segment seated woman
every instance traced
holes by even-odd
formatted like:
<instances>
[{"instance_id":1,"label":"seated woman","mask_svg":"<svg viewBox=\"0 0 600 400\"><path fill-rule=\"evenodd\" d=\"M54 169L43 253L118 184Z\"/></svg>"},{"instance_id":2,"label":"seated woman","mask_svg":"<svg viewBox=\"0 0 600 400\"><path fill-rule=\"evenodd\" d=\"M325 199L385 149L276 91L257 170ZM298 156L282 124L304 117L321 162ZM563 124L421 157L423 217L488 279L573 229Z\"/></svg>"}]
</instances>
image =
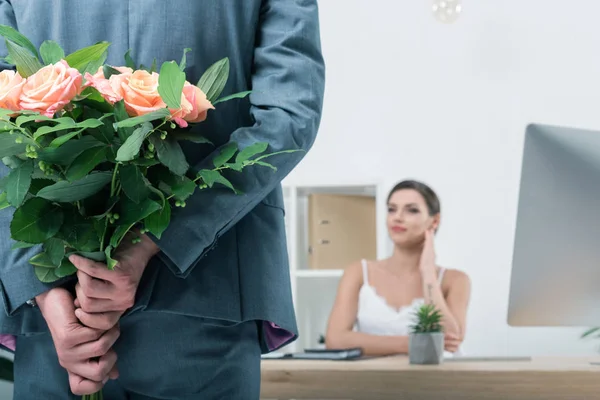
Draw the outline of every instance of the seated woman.
<instances>
[{"instance_id":1,"label":"seated woman","mask_svg":"<svg viewBox=\"0 0 600 400\"><path fill-rule=\"evenodd\" d=\"M457 352L464 338L467 309L470 297L470 280L466 274L458 270L441 268L435 263L434 236L440 222L440 203L434 191L425 184L415 181L402 181L393 188L388 197L387 225L389 234L395 246L391 257L377 261L362 260L347 267L341 280L329 320L326 335L326 347L332 349L361 347L365 355L408 354L408 334L413 323L415 310L424 303L433 303L442 314L442 323L445 334L445 351L452 353Z\"/></svg>"}]
</instances>

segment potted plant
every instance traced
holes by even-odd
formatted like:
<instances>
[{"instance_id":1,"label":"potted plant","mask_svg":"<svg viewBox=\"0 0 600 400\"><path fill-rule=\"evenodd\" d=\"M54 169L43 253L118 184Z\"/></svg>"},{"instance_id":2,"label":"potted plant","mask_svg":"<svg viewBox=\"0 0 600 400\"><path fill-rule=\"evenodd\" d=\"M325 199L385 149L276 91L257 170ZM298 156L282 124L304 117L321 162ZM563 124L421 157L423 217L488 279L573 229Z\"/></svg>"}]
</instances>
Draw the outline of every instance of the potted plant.
<instances>
[{"instance_id":1,"label":"potted plant","mask_svg":"<svg viewBox=\"0 0 600 400\"><path fill-rule=\"evenodd\" d=\"M417 309L415 313L415 324L411 326L411 331L409 334L409 363L425 365L430 364L441 364L443 360L444 350L444 334L441 322L442 314L437 310L433 304L424 304Z\"/></svg>"}]
</instances>

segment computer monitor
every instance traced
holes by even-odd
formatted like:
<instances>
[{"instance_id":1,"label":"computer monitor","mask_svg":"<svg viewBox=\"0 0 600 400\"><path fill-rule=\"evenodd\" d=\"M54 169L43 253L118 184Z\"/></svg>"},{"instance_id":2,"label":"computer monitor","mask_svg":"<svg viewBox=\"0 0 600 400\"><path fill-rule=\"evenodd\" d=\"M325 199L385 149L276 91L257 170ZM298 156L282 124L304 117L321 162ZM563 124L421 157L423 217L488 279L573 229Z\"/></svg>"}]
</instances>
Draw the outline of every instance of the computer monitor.
<instances>
[{"instance_id":1,"label":"computer monitor","mask_svg":"<svg viewBox=\"0 0 600 400\"><path fill-rule=\"evenodd\" d=\"M519 193L508 311L508 324L512 326L600 326L600 132L581 129L535 124L531 124L526 128Z\"/></svg>"}]
</instances>

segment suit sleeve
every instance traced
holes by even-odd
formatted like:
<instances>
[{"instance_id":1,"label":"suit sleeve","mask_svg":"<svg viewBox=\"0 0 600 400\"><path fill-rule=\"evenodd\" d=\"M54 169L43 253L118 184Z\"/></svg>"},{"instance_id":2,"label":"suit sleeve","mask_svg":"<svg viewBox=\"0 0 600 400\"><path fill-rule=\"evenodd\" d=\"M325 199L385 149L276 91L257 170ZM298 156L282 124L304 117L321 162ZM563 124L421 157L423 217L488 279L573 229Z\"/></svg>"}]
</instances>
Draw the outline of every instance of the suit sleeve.
<instances>
[{"instance_id":1,"label":"suit sleeve","mask_svg":"<svg viewBox=\"0 0 600 400\"><path fill-rule=\"evenodd\" d=\"M317 0L263 0L255 47L251 81L250 112L255 124L235 130L230 137L240 149L257 142L269 143L268 153L290 150L300 150L295 152L277 155L265 160L277 168L276 172L266 167L252 166L235 173L234 186L243 194L236 194L230 191L217 189L218 184L208 190L199 190L186 201L186 207L173 213L171 223L160 239L152 238L161 250L159 255L178 276L185 277L197 263L212 247L220 236L226 232L280 184L283 179L301 160L314 143L320 122L325 82L325 68L321 50ZM218 147L213 153L193 169L212 168L212 160L219 152Z\"/></svg>"},{"instance_id":2,"label":"suit sleeve","mask_svg":"<svg viewBox=\"0 0 600 400\"><path fill-rule=\"evenodd\" d=\"M61 285L72 278L63 279L49 284L42 283L35 274L33 266L27 262L30 258L41 251L41 246L36 246L26 249L11 249L14 242L10 237L10 225L14 211L13 207L0 210L0 288L7 315L15 315L27 301L44 292ZM11 3L4 0L0 0L0 24L17 27ZM11 170L0 162L0 179L4 178ZM0 57L4 58L7 54L4 40L0 39ZM0 60L0 70L14 67Z\"/></svg>"}]
</instances>

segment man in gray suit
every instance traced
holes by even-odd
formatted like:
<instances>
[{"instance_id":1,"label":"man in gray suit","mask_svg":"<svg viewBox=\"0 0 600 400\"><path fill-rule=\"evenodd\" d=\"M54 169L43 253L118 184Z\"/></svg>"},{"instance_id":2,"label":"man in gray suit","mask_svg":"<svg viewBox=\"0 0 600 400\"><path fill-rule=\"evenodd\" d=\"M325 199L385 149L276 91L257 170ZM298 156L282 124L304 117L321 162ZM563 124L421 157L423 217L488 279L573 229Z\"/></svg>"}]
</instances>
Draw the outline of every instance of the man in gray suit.
<instances>
[{"instance_id":1,"label":"man in gray suit","mask_svg":"<svg viewBox=\"0 0 600 400\"><path fill-rule=\"evenodd\" d=\"M0 211L0 288L5 309L0 314L0 332L17 335L15 362L15 400L76 398L74 394L92 393L103 386L106 399L258 399L260 390L260 354L277 349L295 339L297 335L289 278L281 181L300 161L315 139L320 121L324 89L324 62L321 56L317 0L112 0L96 1L54 0L48 3L29 0L0 0L0 24L13 26L39 46L46 38L58 42L67 53L103 40L112 42L107 63L121 66L128 48L137 64L151 65L152 61L180 60L183 49L188 47L186 74L192 83L215 61L229 56L232 71L224 93L253 90L249 98L221 104L199 128L217 147L193 144L183 149L192 165L199 169L209 164L221 146L233 140L242 148L257 141L270 143L269 151L303 150L270 158L277 171L254 166L228 177L243 194L217 189L198 192L173 214L171 226L160 239L144 235L141 245L122 250L118 269L112 273L86 259L73 259L79 270L76 281L73 277L50 284L39 283L27 261L39 248L12 250L9 229L12 210ZM0 179L9 171L1 166ZM0 55L7 52L2 45Z\"/></svg>"}]
</instances>

